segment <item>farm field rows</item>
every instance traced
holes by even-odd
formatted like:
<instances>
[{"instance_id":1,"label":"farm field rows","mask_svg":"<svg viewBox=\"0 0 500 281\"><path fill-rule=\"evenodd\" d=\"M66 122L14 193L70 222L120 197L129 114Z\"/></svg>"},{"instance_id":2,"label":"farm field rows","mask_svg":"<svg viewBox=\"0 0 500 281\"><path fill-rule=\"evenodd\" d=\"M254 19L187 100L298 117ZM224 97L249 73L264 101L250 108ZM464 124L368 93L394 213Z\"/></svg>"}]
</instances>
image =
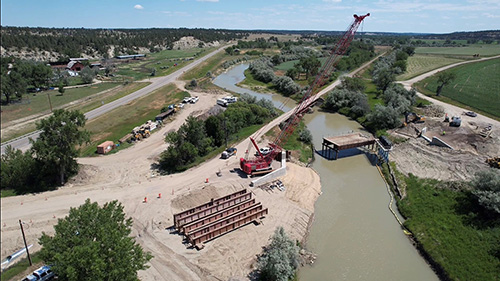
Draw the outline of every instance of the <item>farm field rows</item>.
<instances>
[{"instance_id":1,"label":"farm field rows","mask_svg":"<svg viewBox=\"0 0 500 281\"><path fill-rule=\"evenodd\" d=\"M488 116L500 117L500 100L498 94L500 90L500 59L494 59L481 62L468 64L460 66L447 70L456 74L456 78L448 85L443 88L441 96L462 104L461 106L470 107L478 111L485 112ZM435 92L438 85L436 75L417 83L417 87L427 95L435 97Z\"/></svg>"},{"instance_id":2,"label":"farm field rows","mask_svg":"<svg viewBox=\"0 0 500 281\"><path fill-rule=\"evenodd\" d=\"M456 56L471 56L475 54L479 54L481 56L492 56L500 54L500 44L475 44L465 47L418 47L414 50L416 54L436 54Z\"/></svg>"},{"instance_id":3,"label":"farm field rows","mask_svg":"<svg viewBox=\"0 0 500 281\"><path fill-rule=\"evenodd\" d=\"M463 59L442 56L430 55L416 54L409 57L407 61L407 68L406 72L398 76L396 79L402 81L410 79L419 75L438 68L455 63L463 61Z\"/></svg>"}]
</instances>

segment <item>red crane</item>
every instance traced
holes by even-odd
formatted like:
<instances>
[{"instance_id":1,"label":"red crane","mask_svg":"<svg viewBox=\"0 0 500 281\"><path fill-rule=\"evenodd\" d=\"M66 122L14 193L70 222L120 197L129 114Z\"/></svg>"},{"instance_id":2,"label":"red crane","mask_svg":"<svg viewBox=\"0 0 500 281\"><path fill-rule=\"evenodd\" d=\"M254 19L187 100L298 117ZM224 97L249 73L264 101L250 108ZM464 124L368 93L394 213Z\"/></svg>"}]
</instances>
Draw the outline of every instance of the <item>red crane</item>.
<instances>
[{"instance_id":1,"label":"red crane","mask_svg":"<svg viewBox=\"0 0 500 281\"><path fill-rule=\"evenodd\" d=\"M326 78L327 80L334 68L346 51L352 41L359 26L366 17L370 15L369 13L361 16L354 15L354 20L330 53L330 56L321 69L308 90L304 95L299 104L285 124L281 131L273 142L269 144L271 152L266 155L262 154L254 139L250 138L259 155L255 158L251 159L240 158L240 168L247 174L252 175L270 172L272 170L271 163L276 156L282 152L282 147L288 138L296 128L305 113L315 100L319 88L323 86Z\"/></svg>"}]
</instances>

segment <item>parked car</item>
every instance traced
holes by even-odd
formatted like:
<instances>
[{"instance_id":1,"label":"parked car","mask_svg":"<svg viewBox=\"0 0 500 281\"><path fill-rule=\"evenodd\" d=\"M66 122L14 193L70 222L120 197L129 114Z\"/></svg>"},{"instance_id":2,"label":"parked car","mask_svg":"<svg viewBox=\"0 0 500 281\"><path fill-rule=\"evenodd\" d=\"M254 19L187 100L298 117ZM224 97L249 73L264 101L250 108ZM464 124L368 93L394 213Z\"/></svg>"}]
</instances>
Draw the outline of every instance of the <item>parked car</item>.
<instances>
[{"instance_id":1,"label":"parked car","mask_svg":"<svg viewBox=\"0 0 500 281\"><path fill-rule=\"evenodd\" d=\"M476 117L477 115L478 114L472 111L467 111L469 112L465 112L465 115L472 117Z\"/></svg>"},{"instance_id":2,"label":"parked car","mask_svg":"<svg viewBox=\"0 0 500 281\"><path fill-rule=\"evenodd\" d=\"M191 101L191 97L185 97L182 102L183 103L189 103Z\"/></svg>"},{"instance_id":3,"label":"parked car","mask_svg":"<svg viewBox=\"0 0 500 281\"><path fill-rule=\"evenodd\" d=\"M193 104L197 102L199 99L199 98L197 95L196 97L192 97L190 101L190 103L194 103Z\"/></svg>"},{"instance_id":4,"label":"parked car","mask_svg":"<svg viewBox=\"0 0 500 281\"><path fill-rule=\"evenodd\" d=\"M233 147L232 147L230 148L229 148L222 152L221 157L222 159L226 159L233 155L235 155L237 151L237 149Z\"/></svg>"},{"instance_id":5,"label":"parked car","mask_svg":"<svg viewBox=\"0 0 500 281\"><path fill-rule=\"evenodd\" d=\"M41 281L50 280L55 277L55 273L52 271L50 266L46 265L44 265L36 270L31 274L24 278L22 281Z\"/></svg>"},{"instance_id":6,"label":"parked car","mask_svg":"<svg viewBox=\"0 0 500 281\"><path fill-rule=\"evenodd\" d=\"M265 155L269 154L272 150L272 148L266 147L262 147L259 149L261 154L264 155ZM257 156L260 154L257 152L254 154Z\"/></svg>"}]
</instances>

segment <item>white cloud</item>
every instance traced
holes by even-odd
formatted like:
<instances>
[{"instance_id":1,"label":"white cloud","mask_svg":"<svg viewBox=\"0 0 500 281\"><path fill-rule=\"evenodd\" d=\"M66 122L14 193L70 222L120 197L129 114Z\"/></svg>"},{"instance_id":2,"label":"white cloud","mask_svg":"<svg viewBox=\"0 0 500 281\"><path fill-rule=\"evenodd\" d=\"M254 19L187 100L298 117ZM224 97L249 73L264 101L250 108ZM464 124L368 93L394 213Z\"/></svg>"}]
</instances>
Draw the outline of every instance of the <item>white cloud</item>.
<instances>
[{"instance_id":1,"label":"white cloud","mask_svg":"<svg viewBox=\"0 0 500 281\"><path fill-rule=\"evenodd\" d=\"M323 2L330 2L339 3L343 0L323 0Z\"/></svg>"},{"instance_id":2,"label":"white cloud","mask_svg":"<svg viewBox=\"0 0 500 281\"><path fill-rule=\"evenodd\" d=\"M145 8L141 5L138 4L134 6L134 10L135 9L141 10Z\"/></svg>"},{"instance_id":3,"label":"white cloud","mask_svg":"<svg viewBox=\"0 0 500 281\"><path fill-rule=\"evenodd\" d=\"M197 0L197 2L219 2L219 0Z\"/></svg>"}]
</instances>

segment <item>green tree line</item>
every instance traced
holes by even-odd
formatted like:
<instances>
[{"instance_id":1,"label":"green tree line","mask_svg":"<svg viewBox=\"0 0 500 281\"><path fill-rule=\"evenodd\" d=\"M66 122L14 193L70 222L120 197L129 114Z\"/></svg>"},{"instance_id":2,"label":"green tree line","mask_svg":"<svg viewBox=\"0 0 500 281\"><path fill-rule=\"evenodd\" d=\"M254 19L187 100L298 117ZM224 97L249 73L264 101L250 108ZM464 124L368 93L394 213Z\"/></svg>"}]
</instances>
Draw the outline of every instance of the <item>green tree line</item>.
<instances>
[{"instance_id":1,"label":"green tree line","mask_svg":"<svg viewBox=\"0 0 500 281\"><path fill-rule=\"evenodd\" d=\"M181 28L175 29L160 28L138 29L103 29L69 28L13 27L5 26L1 28L2 41L1 46L8 50L14 49L19 50L26 47L28 50L56 52L61 54L61 61L69 57L79 57L83 54L93 55L95 51L101 56L106 57L111 46L117 46L115 54L117 55L136 52L137 48L142 47L147 48L153 51L172 48L174 42L185 36L191 36L202 41L207 42L218 41L222 40L227 41L244 37L248 35L246 31L215 29L202 29L198 28L194 29Z\"/></svg>"},{"instance_id":2,"label":"green tree line","mask_svg":"<svg viewBox=\"0 0 500 281\"><path fill-rule=\"evenodd\" d=\"M272 103L264 100L256 101L250 97L241 99L236 103L229 105L226 111L218 115L211 116L204 120L200 120L191 116L187 118L184 124L180 127L178 131L170 132L165 139L169 146L160 156L159 165L162 170L168 173L173 173L183 171L189 168L197 159L206 155L218 147L221 147L225 142L226 138L236 134L243 128L257 124L262 124L276 113Z\"/></svg>"}]
</instances>

